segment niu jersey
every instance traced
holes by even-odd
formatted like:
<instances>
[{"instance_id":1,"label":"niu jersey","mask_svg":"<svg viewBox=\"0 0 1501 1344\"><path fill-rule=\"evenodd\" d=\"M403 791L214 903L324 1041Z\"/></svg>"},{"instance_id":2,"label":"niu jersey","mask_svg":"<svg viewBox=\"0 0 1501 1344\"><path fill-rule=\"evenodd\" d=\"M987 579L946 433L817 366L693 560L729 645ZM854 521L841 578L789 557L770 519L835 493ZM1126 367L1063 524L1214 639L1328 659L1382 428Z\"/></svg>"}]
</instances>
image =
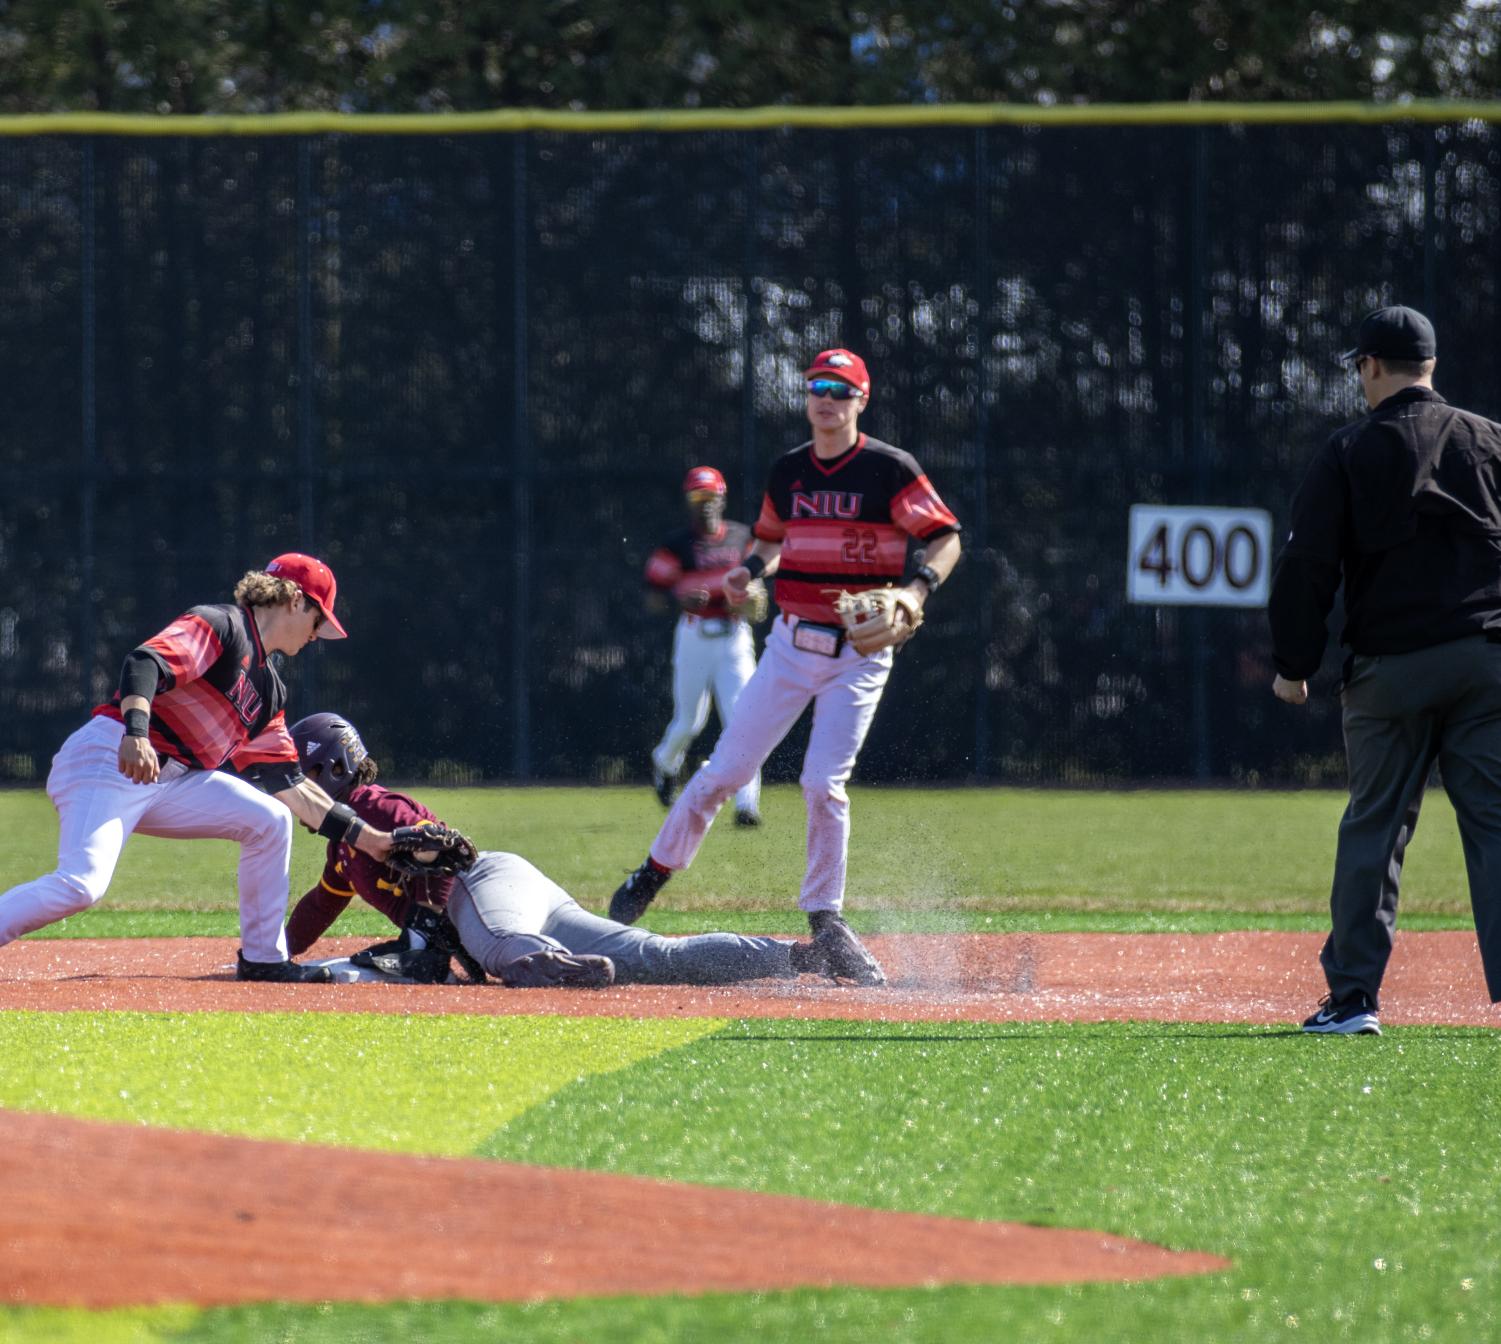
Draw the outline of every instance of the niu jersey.
<instances>
[{"instance_id":1,"label":"niu jersey","mask_svg":"<svg viewBox=\"0 0 1501 1344\"><path fill-rule=\"evenodd\" d=\"M701 589L709 593L709 603L693 613L705 617L725 617L728 613L721 586L726 573L741 563L751 546L750 528L740 522L724 521L717 535L704 537L689 526L674 533L649 557L645 572L646 581L653 586L670 591L677 597L690 590Z\"/></svg>"},{"instance_id":2,"label":"niu jersey","mask_svg":"<svg viewBox=\"0 0 1501 1344\"><path fill-rule=\"evenodd\" d=\"M148 740L159 755L195 768L214 769L225 764L254 777L258 767L275 767L263 772L268 780L279 775L282 788L301 779L297 753L285 723L286 688L268 658L249 610L233 604L197 605L138 648L158 665L158 689L151 706ZM95 708L94 714L122 719L119 690L110 702Z\"/></svg>"},{"instance_id":3,"label":"niu jersey","mask_svg":"<svg viewBox=\"0 0 1501 1344\"><path fill-rule=\"evenodd\" d=\"M782 544L775 578L775 598L783 613L817 622L838 623L832 602L840 590L857 592L899 581L905 571L908 538L926 542L961 529L912 455L860 433L856 443L837 459L817 459L810 441L775 461L754 533L758 540Z\"/></svg>"},{"instance_id":4,"label":"niu jersey","mask_svg":"<svg viewBox=\"0 0 1501 1344\"><path fill-rule=\"evenodd\" d=\"M319 883L298 902L287 922L288 947L293 956L310 947L333 923L352 897L358 896L400 926L404 925L415 897L432 906L445 907L454 881L452 877L414 878L399 874L379 861L343 842L329 841L325 868ZM362 821L379 830L391 831L399 827L439 822L435 815L414 799L378 785L360 785L351 790L344 800Z\"/></svg>"}]
</instances>

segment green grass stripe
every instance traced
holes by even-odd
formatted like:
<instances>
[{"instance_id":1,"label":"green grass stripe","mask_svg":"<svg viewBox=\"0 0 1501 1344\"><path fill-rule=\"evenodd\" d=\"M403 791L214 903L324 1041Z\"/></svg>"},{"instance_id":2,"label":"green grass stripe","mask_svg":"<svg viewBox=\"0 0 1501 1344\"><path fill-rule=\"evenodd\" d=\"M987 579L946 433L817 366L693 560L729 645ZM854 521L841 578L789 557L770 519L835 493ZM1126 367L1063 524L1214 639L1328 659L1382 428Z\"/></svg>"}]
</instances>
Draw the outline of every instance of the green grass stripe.
<instances>
[{"instance_id":1,"label":"green grass stripe","mask_svg":"<svg viewBox=\"0 0 1501 1344\"><path fill-rule=\"evenodd\" d=\"M970 916L1048 913L1082 927L1211 927L1287 927L1276 920L1304 918L1313 929L1324 925L1342 792L1068 791L985 788L927 789L853 788L848 908L869 927L964 928ZM512 850L530 858L589 909L604 909L615 886L639 863L662 821L662 809L647 788L415 788L416 795L487 848ZM653 919L674 932L673 917L703 914L703 927L756 928L741 917L764 912L776 930L799 931L796 899L805 867L805 815L801 791L790 784L765 789L761 830L714 826L692 868L675 877L654 908ZM234 932L236 847L223 841L173 841L137 836L127 846L102 911L181 911L227 917L214 931ZM1431 790L1403 872L1402 919L1439 917L1462 929L1471 921L1468 892L1454 813L1441 789ZM0 791L0 818L13 840L0 855L0 890L52 869L56 858L56 820L39 790ZM316 883L323 864L324 843L299 832L293 845L292 900ZM380 934L384 925L366 917L349 931Z\"/></svg>"},{"instance_id":2,"label":"green grass stripe","mask_svg":"<svg viewBox=\"0 0 1501 1344\"><path fill-rule=\"evenodd\" d=\"M470 1155L498 1128L580 1078L619 1070L720 1028L715 1019L503 1018L333 1014L189 1014L0 1012L0 1107L252 1137L449 1156Z\"/></svg>"},{"instance_id":3,"label":"green grass stripe","mask_svg":"<svg viewBox=\"0 0 1501 1344\"><path fill-rule=\"evenodd\" d=\"M1501 1187L1500 1103L1494 1086L1501 1036L1477 1030L1400 1029L1379 1038L1314 1038L1280 1029L1178 1025L868 1024L744 1022L628 1071L563 1090L498 1133L485 1151L501 1156L772 1190L879 1207L1102 1229L1183 1248L1211 1250L1236 1261L1230 1275L1048 1295L1047 1317L1060 1339L1262 1339L1278 1335L1292 1318L1320 1339L1495 1338L1501 1329L1501 1245L1491 1227L1492 1192ZM986 1332L950 1338L999 1339L1036 1324L1037 1294L997 1294ZM937 1312L920 1338L941 1338Z\"/></svg>"},{"instance_id":4,"label":"green grass stripe","mask_svg":"<svg viewBox=\"0 0 1501 1344\"><path fill-rule=\"evenodd\" d=\"M749 108L586 111L522 108L487 111L410 114L346 113L322 111L232 115L161 115L106 113L23 114L0 117L0 136L104 134L136 137L340 134L413 136L527 132L594 133L741 131L807 128L839 129L1011 125L1047 127L1263 124L1390 124L1403 122L1448 123L1501 120L1501 102L1482 100L1412 99L1399 102L1161 102L1042 105L1023 103L886 104L857 107L793 107L778 105Z\"/></svg>"}]
</instances>

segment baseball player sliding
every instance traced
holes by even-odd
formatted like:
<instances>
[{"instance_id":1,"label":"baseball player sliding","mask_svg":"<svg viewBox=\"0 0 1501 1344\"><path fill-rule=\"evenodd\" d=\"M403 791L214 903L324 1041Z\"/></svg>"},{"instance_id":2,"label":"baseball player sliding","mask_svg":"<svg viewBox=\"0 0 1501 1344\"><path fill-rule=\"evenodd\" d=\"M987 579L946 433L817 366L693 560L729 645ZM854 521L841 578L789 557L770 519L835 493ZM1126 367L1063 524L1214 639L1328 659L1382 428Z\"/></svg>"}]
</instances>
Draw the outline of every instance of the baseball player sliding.
<instances>
[{"instance_id":1,"label":"baseball player sliding","mask_svg":"<svg viewBox=\"0 0 1501 1344\"><path fill-rule=\"evenodd\" d=\"M807 865L799 902L837 977L868 985L885 984L884 972L843 920L850 807L845 787L890 674L894 651L916 631L927 599L949 575L960 557L959 524L912 456L858 431L858 418L868 402L872 384L864 360L846 349L823 350L805 372L811 439L773 464L749 557L723 578L725 599L734 606L754 580L775 575L779 611L761 659L708 763L693 776L664 821L645 859L613 895L609 914L623 924L637 921L674 871L689 867L724 800L751 779L811 701L815 707L801 779L808 815ZM903 580L909 537L924 543L923 561Z\"/></svg>"},{"instance_id":2,"label":"baseball player sliding","mask_svg":"<svg viewBox=\"0 0 1501 1344\"><path fill-rule=\"evenodd\" d=\"M653 588L670 594L681 609L672 647L674 715L652 754L652 785L663 806L671 806L688 749L707 723L712 693L722 727L728 722L739 695L755 669L755 651L750 625L766 615L765 589L757 584L750 601L732 610L721 588L726 574L741 563L753 543L749 527L724 518L726 486L720 471L703 465L689 470L682 484L691 523L670 535L648 560L644 577ZM735 794L736 823L743 826L759 826L759 771Z\"/></svg>"},{"instance_id":3,"label":"baseball player sliding","mask_svg":"<svg viewBox=\"0 0 1501 1344\"><path fill-rule=\"evenodd\" d=\"M333 714L320 712L291 727L304 772L371 826L427 830L432 840L392 866L331 838L323 877L296 905L286 926L289 946L299 954L321 937L356 894L383 913L402 931L399 938L352 957L353 964L405 979L442 983L455 956L473 980L489 973L508 986L598 988L615 982L717 984L762 978L789 978L803 973L832 975L824 950L815 943L716 933L669 939L590 914L528 861L513 853L477 852L464 836L446 827L418 801L376 784L377 768L352 724Z\"/></svg>"},{"instance_id":4,"label":"baseball player sliding","mask_svg":"<svg viewBox=\"0 0 1501 1344\"><path fill-rule=\"evenodd\" d=\"M127 655L116 694L64 742L54 759L46 788L61 820L57 870L0 895L0 945L90 907L104 897L126 839L133 831L176 839L217 838L239 842L240 979L302 982L330 980L328 971L290 962L284 933L293 815L313 829L382 859L417 836L396 837L365 825L304 777L285 724L286 689L270 658L275 652L293 656L315 640L347 637L334 612L336 581L328 566L309 556L288 552L240 579L232 603L195 606Z\"/></svg>"}]
</instances>

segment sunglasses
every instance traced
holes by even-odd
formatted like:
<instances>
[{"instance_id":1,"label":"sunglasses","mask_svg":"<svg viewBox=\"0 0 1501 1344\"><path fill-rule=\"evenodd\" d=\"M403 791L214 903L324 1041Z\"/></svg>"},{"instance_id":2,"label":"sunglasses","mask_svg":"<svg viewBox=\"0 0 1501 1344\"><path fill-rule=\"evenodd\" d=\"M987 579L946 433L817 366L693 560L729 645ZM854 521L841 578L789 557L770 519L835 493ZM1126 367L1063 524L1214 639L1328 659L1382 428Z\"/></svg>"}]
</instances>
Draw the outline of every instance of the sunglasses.
<instances>
[{"instance_id":1,"label":"sunglasses","mask_svg":"<svg viewBox=\"0 0 1501 1344\"><path fill-rule=\"evenodd\" d=\"M848 383L837 379L814 379L807 382L808 395L815 397L831 397L837 401L851 400L862 395L861 390Z\"/></svg>"}]
</instances>

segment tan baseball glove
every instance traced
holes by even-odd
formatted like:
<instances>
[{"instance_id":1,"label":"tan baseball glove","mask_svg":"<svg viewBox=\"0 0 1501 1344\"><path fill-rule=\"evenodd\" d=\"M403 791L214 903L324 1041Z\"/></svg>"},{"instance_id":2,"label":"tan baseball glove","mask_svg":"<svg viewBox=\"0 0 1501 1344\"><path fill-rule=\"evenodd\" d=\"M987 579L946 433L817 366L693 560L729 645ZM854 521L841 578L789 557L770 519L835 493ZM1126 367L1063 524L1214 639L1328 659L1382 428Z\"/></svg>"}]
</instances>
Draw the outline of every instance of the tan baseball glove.
<instances>
[{"instance_id":1,"label":"tan baseball glove","mask_svg":"<svg viewBox=\"0 0 1501 1344\"><path fill-rule=\"evenodd\" d=\"M728 610L751 625L757 624L765 619L769 611L769 599L767 590L763 580L753 578L747 587L744 599L738 604L731 605Z\"/></svg>"},{"instance_id":2,"label":"tan baseball glove","mask_svg":"<svg viewBox=\"0 0 1501 1344\"><path fill-rule=\"evenodd\" d=\"M923 621L923 606L905 589L888 587L872 589L856 594L841 590L833 605L846 629L849 643L861 654L868 655L889 647L899 648L913 636Z\"/></svg>"}]
</instances>

